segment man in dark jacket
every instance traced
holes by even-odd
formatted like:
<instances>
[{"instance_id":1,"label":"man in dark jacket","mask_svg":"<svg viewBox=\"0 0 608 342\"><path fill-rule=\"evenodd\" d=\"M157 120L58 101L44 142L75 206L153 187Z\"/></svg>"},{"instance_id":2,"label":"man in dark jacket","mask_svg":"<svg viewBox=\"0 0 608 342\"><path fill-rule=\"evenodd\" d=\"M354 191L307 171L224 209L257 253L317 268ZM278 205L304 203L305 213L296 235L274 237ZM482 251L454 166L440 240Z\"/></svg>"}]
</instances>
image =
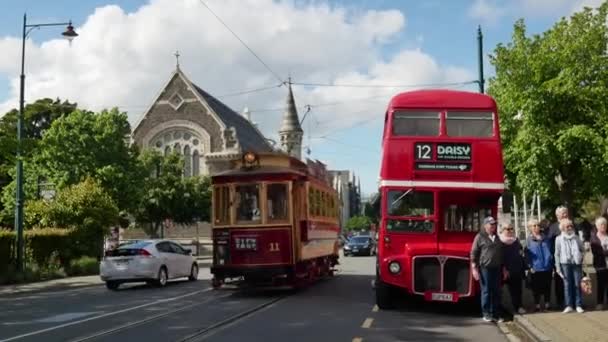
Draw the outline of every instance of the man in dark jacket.
<instances>
[{"instance_id":1,"label":"man in dark jacket","mask_svg":"<svg viewBox=\"0 0 608 342\"><path fill-rule=\"evenodd\" d=\"M477 234L473 242L470 258L473 277L479 281L481 289L481 306L484 321L489 322L503 321L499 316L499 310L501 303L500 281L503 274L503 245L500 239L497 235L497 223L493 217L486 217L484 220L484 229Z\"/></svg>"}]
</instances>

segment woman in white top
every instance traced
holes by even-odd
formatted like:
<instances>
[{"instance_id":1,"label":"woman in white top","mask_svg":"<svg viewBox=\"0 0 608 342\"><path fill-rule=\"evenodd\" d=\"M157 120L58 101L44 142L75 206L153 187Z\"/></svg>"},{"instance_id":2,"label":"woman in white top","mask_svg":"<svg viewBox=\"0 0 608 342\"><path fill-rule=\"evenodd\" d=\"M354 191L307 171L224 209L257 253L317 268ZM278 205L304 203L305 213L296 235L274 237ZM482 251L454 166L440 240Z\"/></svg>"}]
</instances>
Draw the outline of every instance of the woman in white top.
<instances>
[{"instance_id":1,"label":"woman in white top","mask_svg":"<svg viewBox=\"0 0 608 342\"><path fill-rule=\"evenodd\" d=\"M583 243L579 236L575 234L573 222L569 219L562 219L559 224L561 234L556 238L555 247L555 261L559 276L563 279L564 285L565 308L563 313L568 313L574 311L572 307L576 306L576 311L580 313L584 312L582 305L582 295L580 285L582 277L582 265L584 253L584 248Z\"/></svg>"}]
</instances>

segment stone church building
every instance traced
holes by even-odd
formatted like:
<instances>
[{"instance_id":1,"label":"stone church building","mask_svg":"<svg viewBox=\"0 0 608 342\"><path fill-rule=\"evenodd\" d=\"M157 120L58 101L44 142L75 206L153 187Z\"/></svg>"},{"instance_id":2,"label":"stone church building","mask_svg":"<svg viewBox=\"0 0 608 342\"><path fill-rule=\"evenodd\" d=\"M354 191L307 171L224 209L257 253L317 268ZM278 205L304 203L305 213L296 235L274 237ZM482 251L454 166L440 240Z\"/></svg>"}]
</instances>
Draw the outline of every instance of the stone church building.
<instances>
[{"instance_id":1,"label":"stone church building","mask_svg":"<svg viewBox=\"0 0 608 342\"><path fill-rule=\"evenodd\" d=\"M269 152L273 150L269 142L253 123L190 81L178 66L175 70L148 110L144 114L134 129L132 139L139 147L156 149L165 154L177 152L185 157L185 175L190 176L214 174L227 168L230 161L240 157L243 151Z\"/></svg>"}]
</instances>

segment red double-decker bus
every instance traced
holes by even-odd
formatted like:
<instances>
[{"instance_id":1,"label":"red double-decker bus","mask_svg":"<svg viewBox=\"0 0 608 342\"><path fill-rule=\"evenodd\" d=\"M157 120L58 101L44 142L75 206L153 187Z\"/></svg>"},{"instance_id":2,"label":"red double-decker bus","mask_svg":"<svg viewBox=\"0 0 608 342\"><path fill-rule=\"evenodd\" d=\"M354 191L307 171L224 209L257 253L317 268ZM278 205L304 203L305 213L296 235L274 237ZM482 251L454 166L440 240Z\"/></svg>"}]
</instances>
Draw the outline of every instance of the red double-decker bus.
<instances>
[{"instance_id":1,"label":"red double-decker bus","mask_svg":"<svg viewBox=\"0 0 608 342\"><path fill-rule=\"evenodd\" d=\"M422 90L398 94L390 101L385 118L379 190L381 197L381 222L379 231L376 288L376 302L381 309L392 307L396 288L404 289L408 294L421 296L430 301L458 302L466 298L474 298L479 292L478 285L471 277L469 255L474 235L482 228L484 216L497 216L497 201L504 190L504 176L497 106L492 98L484 94L445 90Z\"/></svg>"}]
</instances>

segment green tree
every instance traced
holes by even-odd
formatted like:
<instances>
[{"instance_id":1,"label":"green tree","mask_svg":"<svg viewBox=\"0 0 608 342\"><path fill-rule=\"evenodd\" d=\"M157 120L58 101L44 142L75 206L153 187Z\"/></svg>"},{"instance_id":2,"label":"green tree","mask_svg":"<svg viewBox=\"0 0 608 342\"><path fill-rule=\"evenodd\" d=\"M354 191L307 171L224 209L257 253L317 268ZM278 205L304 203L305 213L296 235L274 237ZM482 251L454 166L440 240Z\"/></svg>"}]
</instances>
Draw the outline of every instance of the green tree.
<instances>
[{"instance_id":1,"label":"green tree","mask_svg":"<svg viewBox=\"0 0 608 342\"><path fill-rule=\"evenodd\" d=\"M56 120L44 135L38 151L34 156L34 161L42 177L49 180L59 188L78 183L88 177L94 177L110 195L121 210L131 209L136 201L136 191L141 185L137 167L137 151L134 146L130 146L129 139L131 131L126 113L114 109L109 111L103 111L97 114L85 111L76 111L70 115Z\"/></svg>"},{"instance_id":2,"label":"green tree","mask_svg":"<svg viewBox=\"0 0 608 342\"><path fill-rule=\"evenodd\" d=\"M49 227L67 228L71 230L71 245L69 249L69 255L64 256L70 259L82 256L99 256L103 247L103 239L109 232L109 228L119 222L119 211L112 198L98 182L91 178L86 178L83 182L66 187L59 191L54 199L50 201L42 200L27 201L26 220L29 226L42 228Z\"/></svg>"},{"instance_id":3,"label":"green tree","mask_svg":"<svg viewBox=\"0 0 608 342\"><path fill-rule=\"evenodd\" d=\"M380 217L380 208L381 198L379 194L374 194L371 198L369 202L365 203L364 210L364 215L368 217L369 217L372 222L373 223L378 224Z\"/></svg>"},{"instance_id":4,"label":"green tree","mask_svg":"<svg viewBox=\"0 0 608 342\"><path fill-rule=\"evenodd\" d=\"M45 98L26 105L24 109L24 120L22 146L22 157L27 161L36 149L44 133L56 119L69 115L76 110L77 105L68 101L54 100ZM18 109L13 109L0 118L0 192L5 187L10 185L14 177L15 173L17 138L17 134L16 130L18 113ZM2 203L0 203L0 210L4 209ZM14 196L14 185L13 187L13 198ZM27 166L24 170L28 171Z\"/></svg>"},{"instance_id":5,"label":"green tree","mask_svg":"<svg viewBox=\"0 0 608 342\"><path fill-rule=\"evenodd\" d=\"M140 160L141 166L145 173L143 184L135 212L136 221L141 224L151 236L163 236L165 219L180 224L190 224L200 220L209 220L211 191L209 177L183 177L183 168L184 162L180 155L174 154L163 156L157 151L147 150L142 153Z\"/></svg>"},{"instance_id":6,"label":"green tree","mask_svg":"<svg viewBox=\"0 0 608 342\"><path fill-rule=\"evenodd\" d=\"M605 172L608 166L608 96L608 72L606 16L608 12L606 1L597 11L586 9L568 19L563 18L550 29L539 35L527 36L524 21L520 20L516 22L512 39L507 45L499 44L490 58L497 75L490 80L489 93L496 99L499 106L501 128L507 177L516 192L537 190L553 205L559 202L566 204L575 216L582 204L594 195L607 193L608 183Z\"/></svg>"},{"instance_id":7,"label":"green tree","mask_svg":"<svg viewBox=\"0 0 608 342\"><path fill-rule=\"evenodd\" d=\"M369 217L365 216L353 216L347 221L346 225L346 229L350 231L357 230L367 230L371 227L372 222Z\"/></svg>"}]
</instances>

